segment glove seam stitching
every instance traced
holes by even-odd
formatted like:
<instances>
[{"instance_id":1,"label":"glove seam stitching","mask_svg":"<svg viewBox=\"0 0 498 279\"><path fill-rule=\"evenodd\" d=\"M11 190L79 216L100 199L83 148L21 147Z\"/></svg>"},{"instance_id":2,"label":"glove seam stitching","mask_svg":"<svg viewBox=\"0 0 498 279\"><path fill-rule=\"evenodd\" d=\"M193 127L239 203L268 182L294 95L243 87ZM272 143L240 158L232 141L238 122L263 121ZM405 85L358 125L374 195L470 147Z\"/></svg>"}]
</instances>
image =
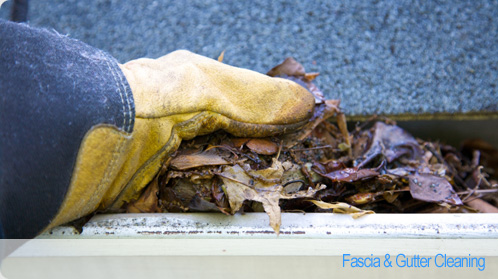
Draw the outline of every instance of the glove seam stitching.
<instances>
[{"instance_id":1,"label":"glove seam stitching","mask_svg":"<svg viewBox=\"0 0 498 279\"><path fill-rule=\"evenodd\" d=\"M121 152L123 147L124 147L125 139L122 137L120 137L118 143L117 141L116 147L113 151L113 155L111 160L105 172L103 177L99 183L98 190L97 192L96 190L93 196L94 198L97 194L101 194L105 195L105 193L100 193L102 189L103 186L109 184L111 175L114 171L116 167L115 164Z\"/></svg>"},{"instance_id":2,"label":"glove seam stitching","mask_svg":"<svg viewBox=\"0 0 498 279\"><path fill-rule=\"evenodd\" d=\"M125 114L126 109L124 99L122 92L121 87L115 75L115 73L113 67L110 65L108 60L106 60L106 64L110 71L117 86L117 87L120 97L122 105L123 112L123 121L122 126L126 131L127 129L127 123L126 125L127 120L126 113Z\"/></svg>"},{"instance_id":3,"label":"glove seam stitching","mask_svg":"<svg viewBox=\"0 0 498 279\"><path fill-rule=\"evenodd\" d=\"M119 77L120 83L124 91L128 109L127 111L128 121L128 125L125 130L130 133L133 125L134 115L132 115L132 112L133 108L131 107L132 97L130 97L128 84L123 80L123 74L120 69L119 66L115 65L114 69Z\"/></svg>"},{"instance_id":4,"label":"glove seam stitching","mask_svg":"<svg viewBox=\"0 0 498 279\"><path fill-rule=\"evenodd\" d=\"M114 68L109 62L109 60L113 58L110 58L106 53L102 52L105 57L106 55L106 62L107 66L110 71L117 86L117 89L119 93L122 105L123 115L123 121L122 126L125 131L130 132L131 120L131 109L129 100L129 96L127 88L123 82L121 77L121 82L119 82L117 77L115 76L120 74L116 72L115 66ZM126 96L124 96L123 92L123 88L125 93ZM127 103L128 103L128 107L126 107L126 103Z\"/></svg>"}]
</instances>

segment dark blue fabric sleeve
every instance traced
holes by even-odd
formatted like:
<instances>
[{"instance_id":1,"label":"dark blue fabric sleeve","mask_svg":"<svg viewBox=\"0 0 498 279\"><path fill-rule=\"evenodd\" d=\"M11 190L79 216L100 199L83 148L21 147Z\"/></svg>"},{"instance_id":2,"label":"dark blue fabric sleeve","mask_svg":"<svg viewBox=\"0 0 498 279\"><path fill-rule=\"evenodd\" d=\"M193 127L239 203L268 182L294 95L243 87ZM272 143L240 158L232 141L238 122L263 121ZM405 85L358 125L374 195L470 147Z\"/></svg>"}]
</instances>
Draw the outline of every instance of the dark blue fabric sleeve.
<instances>
[{"instance_id":1,"label":"dark blue fabric sleeve","mask_svg":"<svg viewBox=\"0 0 498 279\"><path fill-rule=\"evenodd\" d=\"M100 124L112 125L128 133L132 131L134 123L134 104L131 90L115 59L102 51L50 30L32 28L25 24L0 21L0 221L3 228L4 238L32 238L48 225L57 212L63 200L70 182L73 169L81 142L86 133L94 126Z\"/></svg>"}]
</instances>

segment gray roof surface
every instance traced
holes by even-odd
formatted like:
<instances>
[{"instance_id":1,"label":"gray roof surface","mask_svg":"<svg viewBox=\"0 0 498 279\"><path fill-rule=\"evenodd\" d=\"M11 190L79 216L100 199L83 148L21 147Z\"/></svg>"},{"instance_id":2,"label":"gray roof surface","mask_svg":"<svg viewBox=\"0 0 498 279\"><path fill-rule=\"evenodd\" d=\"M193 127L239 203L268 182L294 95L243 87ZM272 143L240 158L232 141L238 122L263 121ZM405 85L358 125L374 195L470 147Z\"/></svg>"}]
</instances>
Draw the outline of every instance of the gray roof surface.
<instances>
[{"instance_id":1,"label":"gray roof surface","mask_svg":"<svg viewBox=\"0 0 498 279\"><path fill-rule=\"evenodd\" d=\"M408 1L400 0L378 1L265 1L261 0L243 1L209 0L187 1L131 1L99 0L91 1L68 0L64 1L30 1L29 18L30 25L51 28L109 52L121 62L145 56L155 58L177 49L186 49L215 59L225 49L225 63L265 73L288 56L292 56L302 63L308 71L319 71L321 75L316 82L328 98L339 98L346 113L351 115L421 113L498 112L498 1ZM7 19L9 0L0 11L0 16Z\"/></svg>"}]
</instances>

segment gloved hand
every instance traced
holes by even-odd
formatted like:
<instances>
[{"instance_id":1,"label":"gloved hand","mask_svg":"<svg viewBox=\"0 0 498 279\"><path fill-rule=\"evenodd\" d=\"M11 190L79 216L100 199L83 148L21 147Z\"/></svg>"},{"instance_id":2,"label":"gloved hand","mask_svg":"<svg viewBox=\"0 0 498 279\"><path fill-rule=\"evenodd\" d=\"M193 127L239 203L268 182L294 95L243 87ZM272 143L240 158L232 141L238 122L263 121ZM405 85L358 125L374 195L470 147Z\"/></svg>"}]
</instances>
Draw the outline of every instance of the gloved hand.
<instances>
[{"instance_id":1,"label":"gloved hand","mask_svg":"<svg viewBox=\"0 0 498 279\"><path fill-rule=\"evenodd\" d=\"M120 66L133 92L136 113L133 133L128 134L109 125L100 125L93 128L85 137L79 151L70 186L61 208L49 227L53 227L81 217L100 209L119 208L126 202L136 199L158 171L162 162L177 149L182 139L189 139L221 129L237 136L246 137L262 137L293 130L305 124L312 115L314 104L314 97L306 90L297 84L287 80L269 77L249 70L232 67L214 60L185 51L176 51L158 59L142 59L134 60Z\"/></svg>"}]
</instances>

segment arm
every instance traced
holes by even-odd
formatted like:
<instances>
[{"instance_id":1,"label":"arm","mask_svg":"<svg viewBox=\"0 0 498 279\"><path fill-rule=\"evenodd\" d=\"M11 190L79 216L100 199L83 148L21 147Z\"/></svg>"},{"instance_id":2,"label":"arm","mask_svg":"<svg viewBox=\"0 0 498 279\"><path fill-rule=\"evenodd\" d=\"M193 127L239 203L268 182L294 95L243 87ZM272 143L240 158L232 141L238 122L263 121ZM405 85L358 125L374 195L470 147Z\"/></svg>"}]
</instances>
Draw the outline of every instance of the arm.
<instances>
[{"instance_id":1,"label":"arm","mask_svg":"<svg viewBox=\"0 0 498 279\"><path fill-rule=\"evenodd\" d=\"M0 42L2 72L9 72L8 76L1 77L2 105L2 116L0 129L2 141L0 164L2 179L0 194L0 218L6 237L30 238L43 230L79 218L97 210L116 209L137 198L144 187L153 179L162 164L178 147L182 139L189 139L221 129L238 136L258 137L291 131L304 125L312 115L314 97L302 87L288 80L273 78L251 71L230 66L187 51L176 51L157 59L139 59L120 65L110 56L85 44L50 32L11 23L2 23L0 31L10 35Z\"/></svg>"},{"instance_id":2,"label":"arm","mask_svg":"<svg viewBox=\"0 0 498 279\"><path fill-rule=\"evenodd\" d=\"M91 128L100 125L111 126L125 134L132 132L134 123L134 103L130 88L115 59L103 52L78 41L47 30L31 28L23 24L0 21L0 140L0 219L6 238L31 238L45 228L56 214L59 207L62 203L71 181L73 170L82 140Z\"/></svg>"}]
</instances>

